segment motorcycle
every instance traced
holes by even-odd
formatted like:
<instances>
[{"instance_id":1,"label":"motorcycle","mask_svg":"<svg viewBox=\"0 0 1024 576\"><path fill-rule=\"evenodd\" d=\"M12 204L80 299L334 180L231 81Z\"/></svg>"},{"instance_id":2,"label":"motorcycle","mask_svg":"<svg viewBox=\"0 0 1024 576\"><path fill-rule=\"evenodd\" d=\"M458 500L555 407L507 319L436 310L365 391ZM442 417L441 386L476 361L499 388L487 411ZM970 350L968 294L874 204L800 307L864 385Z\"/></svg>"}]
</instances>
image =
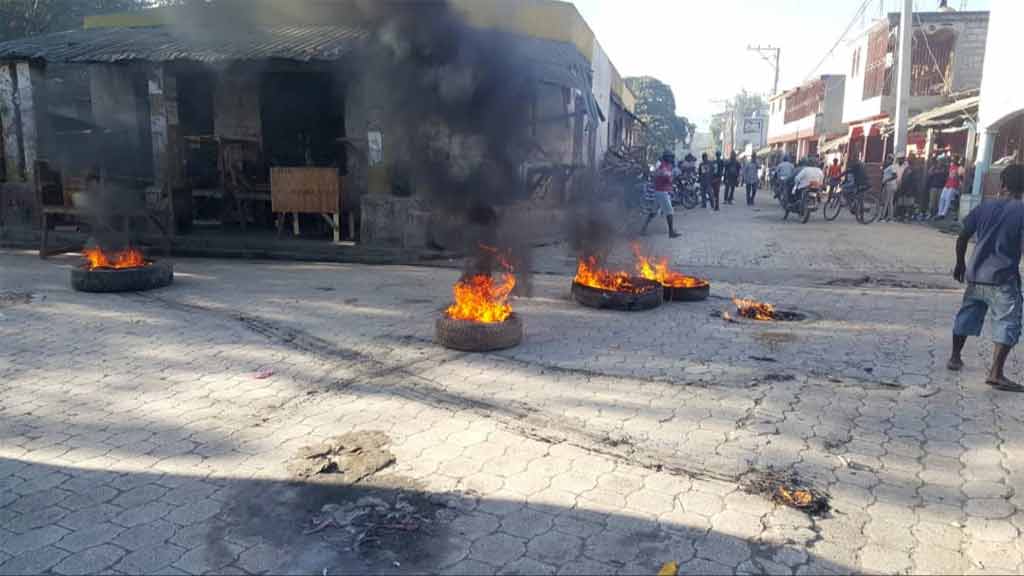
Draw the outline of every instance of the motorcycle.
<instances>
[{"instance_id":1,"label":"motorcycle","mask_svg":"<svg viewBox=\"0 0 1024 576\"><path fill-rule=\"evenodd\" d=\"M813 181L806 186L788 193L784 191L780 192L780 201L784 210L784 220L788 220L788 217L791 212L799 215L802 223L807 223L812 213L816 211L821 200L823 187L821 182Z\"/></svg>"},{"instance_id":2,"label":"motorcycle","mask_svg":"<svg viewBox=\"0 0 1024 576\"><path fill-rule=\"evenodd\" d=\"M674 180L673 187L672 198L673 204L680 204L687 209L694 209L700 202L700 196L701 192L699 182L696 174L687 173Z\"/></svg>"}]
</instances>

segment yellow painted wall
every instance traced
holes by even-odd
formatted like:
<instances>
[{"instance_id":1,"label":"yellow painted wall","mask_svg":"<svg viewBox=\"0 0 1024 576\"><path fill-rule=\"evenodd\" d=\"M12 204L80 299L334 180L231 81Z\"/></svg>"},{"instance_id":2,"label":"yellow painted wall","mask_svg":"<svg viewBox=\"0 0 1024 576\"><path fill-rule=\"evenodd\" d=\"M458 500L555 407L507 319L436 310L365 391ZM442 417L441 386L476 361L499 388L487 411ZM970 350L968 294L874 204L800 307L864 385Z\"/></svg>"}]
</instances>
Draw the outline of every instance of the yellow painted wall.
<instances>
[{"instance_id":1,"label":"yellow painted wall","mask_svg":"<svg viewBox=\"0 0 1024 576\"><path fill-rule=\"evenodd\" d=\"M471 26L482 28L493 28L529 36L574 44L588 62L592 62L596 38L573 4L556 0L450 0ZM162 26L173 20L174 8L155 8L141 11L86 17L85 28ZM612 90L623 102L627 109L634 110L635 98L625 86L617 70L613 66ZM267 13L281 13L282 7L287 11L289 4L267 2L267 6L273 6L277 9ZM331 0L321 0L320 6L329 5ZM297 0L282 0L289 3Z\"/></svg>"}]
</instances>

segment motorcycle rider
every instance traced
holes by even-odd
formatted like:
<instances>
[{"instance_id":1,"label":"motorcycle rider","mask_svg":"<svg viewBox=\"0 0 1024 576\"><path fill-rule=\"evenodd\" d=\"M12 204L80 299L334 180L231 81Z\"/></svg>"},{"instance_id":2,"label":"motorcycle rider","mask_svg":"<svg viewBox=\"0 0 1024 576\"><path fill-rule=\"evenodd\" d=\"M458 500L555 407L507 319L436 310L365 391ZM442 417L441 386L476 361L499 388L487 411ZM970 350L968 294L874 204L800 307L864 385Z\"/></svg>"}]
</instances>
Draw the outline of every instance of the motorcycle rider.
<instances>
[{"instance_id":1,"label":"motorcycle rider","mask_svg":"<svg viewBox=\"0 0 1024 576\"><path fill-rule=\"evenodd\" d=\"M793 179L796 169L790 157L787 153L783 159L775 168L775 179L776 183L774 196L778 199L780 190L788 192L792 189Z\"/></svg>"},{"instance_id":2,"label":"motorcycle rider","mask_svg":"<svg viewBox=\"0 0 1024 576\"><path fill-rule=\"evenodd\" d=\"M825 176L823 171L818 165L817 159L812 156L808 156L800 161L800 167L794 177L794 183L789 198L791 202L795 201L799 196L800 191L813 185L815 185L820 188L825 180Z\"/></svg>"},{"instance_id":3,"label":"motorcycle rider","mask_svg":"<svg viewBox=\"0 0 1024 576\"><path fill-rule=\"evenodd\" d=\"M664 213L667 221L670 238L676 238L680 236L674 229L673 207L671 201L671 195L673 188L673 183L677 173L674 154L667 150L662 156L659 164L654 173L654 189L653 193L654 207L649 212L641 233L646 233L649 224L659 212Z\"/></svg>"}]
</instances>

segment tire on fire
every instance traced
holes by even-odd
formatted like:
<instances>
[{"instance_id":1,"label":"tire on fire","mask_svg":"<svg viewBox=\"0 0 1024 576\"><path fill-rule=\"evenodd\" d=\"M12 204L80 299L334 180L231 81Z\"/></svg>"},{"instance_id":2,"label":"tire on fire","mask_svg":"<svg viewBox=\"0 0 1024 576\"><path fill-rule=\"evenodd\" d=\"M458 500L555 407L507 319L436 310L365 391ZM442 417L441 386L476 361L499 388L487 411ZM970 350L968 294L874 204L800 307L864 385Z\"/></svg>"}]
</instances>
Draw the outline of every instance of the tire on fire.
<instances>
[{"instance_id":1,"label":"tire on fire","mask_svg":"<svg viewBox=\"0 0 1024 576\"><path fill-rule=\"evenodd\" d=\"M173 266L169 263L153 262L143 267L119 269L89 269L85 267L76 267L71 269L71 285L74 290L95 293L130 292L144 291L164 287L173 283Z\"/></svg>"},{"instance_id":2,"label":"tire on fire","mask_svg":"<svg viewBox=\"0 0 1024 576\"><path fill-rule=\"evenodd\" d=\"M521 319L514 313L503 322L497 323L482 323L464 320L458 320L442 315L436 322L435 338L437 343L447 348L467 352L484 352L508 349L518 345L523 339L523 325Z\"/></svg>"},{"instance_id":3,"label":"tire on fire","mask_svg":"<svg viewBox=\"0 0 1024 576\"><path fill-rule=\"evenodd\" d=\"M657 282L636 278L630 281L641 290L637 291L617 291L598 289L574 282L572 286L572 294L576 301L585 306L594 308L630 311L637 311L653 309L663 304L663 286Z\"/></svg>"},{"instance_id":4,"label":"tire on fire","mask_svg":"<svg viewBox=\"0 0 1024 576\"><path fill-rule=\"evenodd\" d=\"M710 283L695 287L684 287L664 286L664 300L667 302L693 302L706 300L710 294Z\"/></svg>"}]
</instances>

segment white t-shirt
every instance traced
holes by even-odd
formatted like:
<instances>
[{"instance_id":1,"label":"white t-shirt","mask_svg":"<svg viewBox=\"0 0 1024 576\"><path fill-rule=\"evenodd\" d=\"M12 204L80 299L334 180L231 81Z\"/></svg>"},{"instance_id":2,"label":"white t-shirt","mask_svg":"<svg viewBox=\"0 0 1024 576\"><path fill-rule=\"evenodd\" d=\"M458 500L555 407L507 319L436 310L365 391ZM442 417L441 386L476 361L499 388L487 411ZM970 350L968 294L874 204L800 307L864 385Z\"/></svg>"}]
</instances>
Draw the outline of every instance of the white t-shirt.
<instances>
[{"instance_id":1,"label":"white t-shirt","mask_svg":"<svg viewBox=\"0 0 1024 576\"><path fill-rule=\"evenodd\" d=\"M817 182L819 186L824 182L824 172L819 168L812 166L804 166L797 174L794 181L794 190L798 190L806 187L813 182Z\"/></svg>"}]
</instances>

